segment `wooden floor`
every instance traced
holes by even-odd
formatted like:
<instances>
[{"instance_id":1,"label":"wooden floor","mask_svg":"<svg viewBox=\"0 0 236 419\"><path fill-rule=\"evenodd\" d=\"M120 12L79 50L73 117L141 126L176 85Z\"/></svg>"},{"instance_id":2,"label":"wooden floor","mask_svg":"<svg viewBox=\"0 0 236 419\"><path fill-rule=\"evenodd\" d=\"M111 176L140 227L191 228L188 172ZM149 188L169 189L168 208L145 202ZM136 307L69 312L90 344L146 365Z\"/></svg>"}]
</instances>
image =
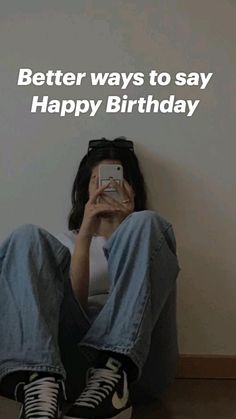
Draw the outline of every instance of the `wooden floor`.
<instances>
[{"instance_id":1,"label":"wooden floor","mask_svg":"<svg viewBox=\"0 0 236 419\"><path fill-rule=\"evenodd\" d=\"M236 419L236 380L220 380L184 379L176 379L163 396L161 401L150 404L146 406L139 407L134 413L132 419Z\"/></svg>"},{"instance_id":2,"label":"wooden floor","mask_svg":"<svg viewBox=\"0 0 236 419\"><path fill-rule=\"evenodd\" d=\"M134 411L132 419L236 419L236 380L217 380L187 379L176 379L163 396L161 401L138 407ZM19 411L19 405L14 402L4 399L0 397L0 419L16 419Z\"/></svg>"}]
</instances>

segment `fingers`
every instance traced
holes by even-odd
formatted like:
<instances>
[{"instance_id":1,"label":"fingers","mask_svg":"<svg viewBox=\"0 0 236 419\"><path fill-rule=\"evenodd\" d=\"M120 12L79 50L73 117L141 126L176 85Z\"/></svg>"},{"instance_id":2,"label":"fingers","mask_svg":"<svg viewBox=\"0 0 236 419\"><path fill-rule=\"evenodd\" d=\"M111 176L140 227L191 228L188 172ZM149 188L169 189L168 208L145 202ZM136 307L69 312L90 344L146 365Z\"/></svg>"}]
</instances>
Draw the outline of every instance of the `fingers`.
<instances>
[{"instance_id":1,"label":"fingers","mask_svg":"<svg viewBox=\"0 0 236 419\"><path fill-rule=\"evenodd\" d=\"M112 187L117 191L121 198L121 200L125 200L129 198L125 189L124 190L123 181L121 185L117 182L113 180L110 183L111 187Z\"/></svg>"},{"instance_id":2,"label":"fingers","mask_svg":"<svg viewBox=\"0 0 236 419\"><path fill-rule=\"evenodd\" d=\"M127 201L129 201L126 203L120 202L115 199L114 198L107 195L108 194L103 194L102 196L102 200L106 202L110 205L115 206L120 212L121 213L126 214L126 215L133 211L134 207L133 202L130 202L132 201L128 199Z\"/></svg>"},{"instance_id":3,"label":"fingers","mask_svg":"<svg viewBox=\"0 0 236 419\"><path fill-rule=\"evenodd\" d=\"M111 205L118 205L121 210L122 210L122 204L125 204L127 209L127 207L132 207L133 209L134 203L134 192L132 188L126 180L123 181L121 185L117 182L113 180L109 181L107 184L100 187L96 190L90 198L88 202L90 204L96 204L99 196L103 196L102 197L104 201ZM108 186L110 186L117 190L121 198L121 202L111 197L107 194L103 193ZM106 197L107 199L104 198Z\"/></svg>"},{"instance_id":4,"label":"fingers","mask_svg":"<svg viewBox=\"0 0 236 419\"><path fill-rule=\"evenodd\" d=\"M125 180L124 179L123 184L127 194L128 195L130 199L134 199L134 194L135 196L133 189L129 183Z\"/></svg>"},{"instance_id":5,"label":"fingers","mask_svg":"<svg viewBox=\"0 0 236 419\"><path fill-rule=\"evenodd\" d=\"M121 197L121 199L120 203L133 210L134 208L134 194L135 196L133 189L129 183L125 180L124 180L120 186L117 182L111 182L111 186L113 186L117 191Z\"/></svg>"},{"instance_id":6,"label":"fingers","mask_svg":"<svg viewBox=\"0 0 236 419\"><path fill-rule=\"evenodd\" d=\"M121 204L120 201L119 201L112 197L107 194L103 194L101 195L102 201L104 201L111 205L118 207L120 207Z\"/></svg>"},{"instance_id":7,"label":"fingers","mask_svg":"<svg viewBox=\"0 0 236 419\"><path fill-rule=\"evenodd\" d=\"M93 211L92 209L93 216L104 214L114 214L120 212L120 208L117 206L116 206L109 204L103 203L105 204L100 203L98 204L94 204Z\"/></svg>"},{"instance_id":8,"label":"fingers","mask_svg":"<svg viewBox=\"0 0 236 419\"><path fill-rule=\"evenodd\" d=\"M102 186L97 189L91 197L90 196L89 202L92 204L96 203L98 196L102 194L105 189L106 189L110 182L106 183L108 184Z\"/></svg>"}]
</instances>

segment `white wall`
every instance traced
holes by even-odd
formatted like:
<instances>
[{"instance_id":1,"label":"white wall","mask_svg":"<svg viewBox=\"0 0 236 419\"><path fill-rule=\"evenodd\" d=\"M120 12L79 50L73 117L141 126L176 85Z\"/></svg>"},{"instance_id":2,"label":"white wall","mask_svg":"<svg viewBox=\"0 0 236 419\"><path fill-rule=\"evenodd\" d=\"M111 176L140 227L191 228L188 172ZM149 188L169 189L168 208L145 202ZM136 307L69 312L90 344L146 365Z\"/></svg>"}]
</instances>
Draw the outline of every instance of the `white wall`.
<instances>
[{"instance_id":1,"label":"white wall","mask_svg":"<svg viewBox=\"0 0 236 419\"><path fill-rule=\"evenodd\" d=\"M1 140L0 151L0 241L20 223L36 223L54 233L66 229L66 219L70 206L71 187L78 163L86 151L88 139L106 136L111 139L121 134L135 140L137 149L151 192L151 206L174 224L177 239L179 259L182 269L179 279L178 304L179 339L181 353L236 354L235 320L236 316L236 265L235 250L236 246L235 195L236 180L235 159L235 84L236 5L234 1L220 0L124 1L45 1L14 1L1 7L0 24L0 136ZM16 87L17 75L19 67L31 67L36 71L59 69L66 71L146 71L153 69L174 73L178 71L193 71L214 72L214 77L205 91L165 88L164 94L177 93L185 97L201 98L201 102L193 117L155 114L109 115L98 113L94 118L33 115L29 112L33 94L48 94L53 97L105 97L116 90L85 87L77 88ZM126 90L130 96L154 93L146 87L133 88Z\"/></svg>"}]
</instances>

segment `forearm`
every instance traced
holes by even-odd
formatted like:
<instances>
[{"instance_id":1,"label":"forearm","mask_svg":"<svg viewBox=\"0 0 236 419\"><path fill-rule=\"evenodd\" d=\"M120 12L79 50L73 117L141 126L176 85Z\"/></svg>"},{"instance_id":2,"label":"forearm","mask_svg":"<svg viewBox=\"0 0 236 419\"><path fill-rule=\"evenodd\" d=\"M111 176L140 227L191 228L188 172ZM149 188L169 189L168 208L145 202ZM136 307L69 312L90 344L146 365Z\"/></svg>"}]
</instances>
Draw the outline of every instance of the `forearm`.
<instances>
[{"instance_id":1,"label":"forearm","mask_svg":"<svg viewBox=\"0 0 236 419\"><path fill-rule=\"evenodd\" d=\"M79 235L76 238L75 246L73 254L71 258L70 273L71 283L73 291L75 296L80 302L84 309L86 308L88 303L89 285L89 253L91 238L80 238Z\"/></svg>"}]
</instances>

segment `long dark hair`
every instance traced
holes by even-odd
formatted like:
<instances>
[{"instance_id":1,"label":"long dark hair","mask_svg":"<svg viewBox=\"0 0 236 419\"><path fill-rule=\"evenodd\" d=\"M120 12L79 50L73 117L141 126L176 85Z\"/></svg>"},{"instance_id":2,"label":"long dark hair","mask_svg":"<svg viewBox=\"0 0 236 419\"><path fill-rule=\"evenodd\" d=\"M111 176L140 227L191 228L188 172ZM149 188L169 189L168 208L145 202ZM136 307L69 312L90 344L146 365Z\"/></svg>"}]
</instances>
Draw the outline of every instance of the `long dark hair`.
<instances>
[{"instance_id":1,"label":"long dark hair","mask_svg":"<svg viewBox=\"0 0 236 419\"><path fill-rule=\"evenodd\" d=\"M147 197L145 184L143 175L140 168L139 163L134 151L124 148L115 147L111 142L103 148L94 148L85 155L81 161L73 184L71 195L72 208L70 211L68 218L68 226L69 230L78 229L82 222L85 205L89 198L89 193L88 189L92 170L101 160L117 160L121 162L123 169L124 177L132 187L135 193L134 204L134 211L138 211L145 210L146 208ZM106 140L105 138L101 138L101 140ZM120 138L125 139L125 137L118 137Z\"/></svg>"}]
</instances>

